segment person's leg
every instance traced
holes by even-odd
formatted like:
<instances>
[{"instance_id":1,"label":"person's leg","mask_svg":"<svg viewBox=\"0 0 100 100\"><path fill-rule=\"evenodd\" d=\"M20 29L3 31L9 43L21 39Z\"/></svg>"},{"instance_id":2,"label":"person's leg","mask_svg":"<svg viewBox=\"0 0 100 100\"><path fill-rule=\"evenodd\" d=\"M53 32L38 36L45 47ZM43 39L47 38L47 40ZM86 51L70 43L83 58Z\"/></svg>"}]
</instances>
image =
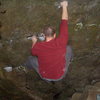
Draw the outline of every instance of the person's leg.
<instances>
[{"instance_id":1,"label":"person's leg","mask_svg":"<svg viewBox=\"0 0 100 100\"><path fill-rule=\"evenodd\" d=\"M14 68L18 71L23 71L27 73L27 69L35 69L36 72L38 72L38 58L35 56L29 56L26 61L22 64L19 66Z\"/></svg>"},{"instance_id":2,"label":"person's leg","mask_svg":"<svg viewBox=\"0 0 100 100\"><path fill-rule=\"evenodd\" d=\"M66 73L68 70L69 66L73 59L73 51L71 46L69 45L67 45L66 52Z\"/></svg>"},{"instance_id":3,"label":"person's leg","mask_svg":"<svg viewBox=\"0 0 100 100\"><path fill-rule=\"evenodd\" d=\"M38 65L39 67L38 62L38 58L35 56L29 56L25 63L23 64L26 68L31 69L35 69L38 73Z\"/></svg>"}]
</instances>

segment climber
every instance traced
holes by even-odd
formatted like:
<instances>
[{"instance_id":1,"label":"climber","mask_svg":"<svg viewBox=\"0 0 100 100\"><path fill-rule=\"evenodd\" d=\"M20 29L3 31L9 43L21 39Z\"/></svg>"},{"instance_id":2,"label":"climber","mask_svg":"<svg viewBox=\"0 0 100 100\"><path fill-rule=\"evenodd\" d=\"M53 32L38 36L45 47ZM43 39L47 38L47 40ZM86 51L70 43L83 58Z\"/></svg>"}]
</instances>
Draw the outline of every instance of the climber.
<instances>
[{"instance_id":1,"label":"climber","mask_svg":"<svg viewBox=\"0 0 100 100\"><path fill-rule=\"evenodd\" d=\"M37 42L37 40L36 36L33 36L32 39L32 56L30 56L24 65L31 69L32 68L34 68L38 74L39 74L42 79L49 81L56 81L60 80L64 77L68 70L69 65L72 59L72 51L71 46L66 45L68 44L68 14L67 10L68 6L68 2L66 1L64 1L60 3L62 11L62 15L60 27L60 32L58 37L56 37L55 29L51 26L47 26L43 29L43 33L45 36L45 41L41 42Z\"/></svg>"}]
</instances>

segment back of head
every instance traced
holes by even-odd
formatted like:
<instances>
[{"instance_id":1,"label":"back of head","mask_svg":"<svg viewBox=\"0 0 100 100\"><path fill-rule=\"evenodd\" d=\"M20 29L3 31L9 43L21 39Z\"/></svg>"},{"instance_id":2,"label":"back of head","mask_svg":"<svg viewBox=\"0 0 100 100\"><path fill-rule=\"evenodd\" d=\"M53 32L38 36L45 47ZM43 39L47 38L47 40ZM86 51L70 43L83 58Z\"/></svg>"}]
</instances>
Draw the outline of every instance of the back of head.
<instances>
[{"instance_id":1,"label":"back of head","mask_svg":"<svg viewBox=\"0 0 100 100\"><path fill-rule=\"evenodd\" d=\"M51 26L45 26L43 30L43 34L44 33L46 37L53 37L55 33L55 28Z\"/></svg>"}]
</instances>

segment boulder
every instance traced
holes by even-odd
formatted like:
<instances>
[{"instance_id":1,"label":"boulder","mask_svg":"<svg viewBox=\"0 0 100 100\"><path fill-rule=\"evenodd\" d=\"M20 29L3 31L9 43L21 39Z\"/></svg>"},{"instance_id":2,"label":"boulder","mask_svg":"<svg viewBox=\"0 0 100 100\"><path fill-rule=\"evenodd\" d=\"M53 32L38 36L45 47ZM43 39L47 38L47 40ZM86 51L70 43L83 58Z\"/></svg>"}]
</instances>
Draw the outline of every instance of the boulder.
<instances>
[{"instance_id":1,"label":"boulder","mask_svg":"<svg viewBox=\"0 0 100 100\"><path fill-rule=\"evenodd\" d=\"M80 100L80 98L82 94L83 93L74 93L71 100Z\"/></svg>"}]
</instances>

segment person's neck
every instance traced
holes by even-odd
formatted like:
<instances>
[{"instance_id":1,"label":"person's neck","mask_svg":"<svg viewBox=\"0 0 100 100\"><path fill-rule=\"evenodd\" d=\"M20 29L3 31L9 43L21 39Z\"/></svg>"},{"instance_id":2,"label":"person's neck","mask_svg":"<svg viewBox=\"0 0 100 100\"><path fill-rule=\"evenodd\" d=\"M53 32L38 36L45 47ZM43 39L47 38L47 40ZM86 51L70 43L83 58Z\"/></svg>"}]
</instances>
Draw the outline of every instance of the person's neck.
<instances>
[{"instance_id":1,"label":"person's neck","mask_svg":"<svg viewBox=\"0 0 100 100\"><path fill-rule=\"evenodd\" d=\"M48 37L47 39L46 37L46 42L48 42L52 40L53 39L55 38L52 37Z\"/></svg>"}]
</instances>

